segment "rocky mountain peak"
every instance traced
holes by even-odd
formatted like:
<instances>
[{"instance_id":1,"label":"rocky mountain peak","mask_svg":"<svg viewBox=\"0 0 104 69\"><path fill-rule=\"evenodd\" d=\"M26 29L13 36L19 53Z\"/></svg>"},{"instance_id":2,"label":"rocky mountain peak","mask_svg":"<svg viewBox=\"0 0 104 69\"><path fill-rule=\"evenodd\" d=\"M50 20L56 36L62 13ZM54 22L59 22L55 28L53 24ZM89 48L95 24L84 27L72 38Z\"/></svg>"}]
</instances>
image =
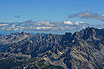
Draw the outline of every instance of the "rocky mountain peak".
<instances>
[{"instance_id":1,"label":"rocky mountain peak","mask_svg":"<svg viewBox=\"0 0 104 69\"><path fill-rule=\"evenodd\" d=\"M26 67L29 69L33 68L35 67L36 69L41 68L46 69L51 67L54 69L89 69L103 69L104 67L104 31L103 29L99 29L91 27L89 27L73 34L68 32L63 35L46 34L42 35L41 34L35 35L27 34L24 32L16 34L11 34L14 36L7 36L6 39L2 40L1 38L0 43L0 67L4 67L5 69L5 66L2 66L5 64L4 61L7 62L7 68L9 65L13 65L9 67L11 68L18 67L21 69L25 67ZM4 44L4 45L1 43L6 43L6 41L8 46ZM24 35L28 35L28 37L24 37ZM6 60L11 60L12 58L12 61L8 61ZM13 64L8 64L8 63L12 63ZM21 63L19 66L18 63ZM8 43L12 43L10 44L8 44ZM13 66L14 65L16 66Z\"/></svg>"}]
</instances>

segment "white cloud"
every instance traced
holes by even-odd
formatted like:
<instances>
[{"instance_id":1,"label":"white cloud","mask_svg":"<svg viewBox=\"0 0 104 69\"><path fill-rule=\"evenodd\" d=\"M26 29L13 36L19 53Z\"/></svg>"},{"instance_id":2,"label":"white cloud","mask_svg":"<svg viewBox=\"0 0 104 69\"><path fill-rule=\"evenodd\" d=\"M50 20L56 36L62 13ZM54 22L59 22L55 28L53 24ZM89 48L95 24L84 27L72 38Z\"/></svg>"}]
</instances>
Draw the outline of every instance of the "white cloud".
<instances>
[{"instance_id":1,"label":"white cloud","mask_svg":"<svg viewBox=\"0 0 104 69\"><path fill-rule=\"evenodd\" d=\"M104 17L104 14L101 15Z\"/></svg>"},{"instance_id":2,"label":"white cloud","mask_svg":"<svg viewBox=\"0 0 104 69\"><path fill-rule=\"evenodd\" d=\"M55 26L49 21L41 21L34 23L34 25L43 26Z\"/></svg>"},{"instance_id":3,"label":"white cloud","mask_svg":"<svg viewBox=\"0 0 104 69\"><path fill-rule=\"evenodd\" d=\"M15 28L15 24L10 27Z\"/></svg>"},{"instance_id":4,"label":"white cloud","mask_svg":"<svg viewBox=\"0 0 104 69\"><path fill-rule=\"evenodd\" d=\"M84 23L83 21L77 21L73 24L78 25Z\"/></svg>"},{"instance_id":5,"label":"white cloud","mask_svg":"<svg viewBox=\"0 0 104 69\"><path fill-rule=\"evenodd\" d=\"M8 28L5 30L14 30L9 28Z\"/></svg>"},{"instance_id":6,"label":"white cloud","mask_svg":"<svg viewBox=\"0 0 104 69\"><path fill-rule=\"evenodd\" d=\"M13 29L14 31L19 30L19 28L15 28Z\"/></svg>"},{"instance_id":7,"label":"white cloud","mask_svg":"<svg viewBox=\"0 0 104 69\"><path fill-rule=\"evenodd\" d=\"M64 24L72 24L72 22L70 21L64 21Z\"/></svg>"},{"instance_id":8,"label":"white cloud","mask_svg":"<svg viewBox=\"0 0 104 69\"><path fill-rule=\"evenodd\" d=\"M18 22L11 23L7 23L9 25L7 26L0 26L0 30L5 30L18 31L23 31L21 30L26 31L47 31L47 30L51 32L56 31L57 32L61 31L60 34L63 30L63 32L68 31L70 31L77 30L84 27L81 27L84 25L81 23L85 23L81 21L78 21L74 23L70 21L65 21L57 22L43 21L26 21L24 22L20 22L16 23ZM6 23L1 23L5 25ZM87 24L86 25L87 27Z\"/></svg>"},{"instance_id":9,"label":"white cloud","mask_svg":"<svg viewBox=\"0 0 104 69\"><path fill-rule=\"evenodd\" d=\"M45 30L53 28L51 27L35 27L35 29L40 30Z\"/></svg>"},{"instance_id":10,"label":"white cloud","mask_svg":"<svg viewBox=\"0 0 104 69\"><path fill-rule=\"evenodd\" d=\"M80 21L80 23L85 23L82 21Z\"/></svg>"},{"instance_id":11,"label":"white cloud","mask_svg":"<svg viewBox=\"0 0 104 69\"><path fill-rule=\"evenodd\" d=\"M0 26L7 26L9 24L0 24Z\"/></svg>"}]
</instances>

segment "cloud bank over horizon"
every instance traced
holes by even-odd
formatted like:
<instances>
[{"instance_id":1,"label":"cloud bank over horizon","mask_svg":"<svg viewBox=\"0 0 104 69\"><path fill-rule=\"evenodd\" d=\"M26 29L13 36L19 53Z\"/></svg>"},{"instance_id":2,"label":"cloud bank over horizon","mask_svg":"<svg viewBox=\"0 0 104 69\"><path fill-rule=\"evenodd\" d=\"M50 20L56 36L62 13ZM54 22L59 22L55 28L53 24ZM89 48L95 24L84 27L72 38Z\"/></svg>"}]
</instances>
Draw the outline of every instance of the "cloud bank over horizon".
<instances>
[{"instance_id":1,"label":"cloud bank over horizon","mask_svg":"<svg viewBox=\"0 0 104 69\"><path fill-rule=\"evenodd\" d=\"M33 32L38 31L38 34L41 30L43 33L57 33L60 32L58 33L72 32L78 31L87 27L92 27L103 28L104 26L104 24L95 25L91 25L86 23L82 21L74 21L76 22L70 21L62 21L58 22L46 21L40 21L26 20L27 21L19 22L14 22L10 23L0 22L0 31L27 31L31 32L35 31Z\"/></svg>"}]
</instances>

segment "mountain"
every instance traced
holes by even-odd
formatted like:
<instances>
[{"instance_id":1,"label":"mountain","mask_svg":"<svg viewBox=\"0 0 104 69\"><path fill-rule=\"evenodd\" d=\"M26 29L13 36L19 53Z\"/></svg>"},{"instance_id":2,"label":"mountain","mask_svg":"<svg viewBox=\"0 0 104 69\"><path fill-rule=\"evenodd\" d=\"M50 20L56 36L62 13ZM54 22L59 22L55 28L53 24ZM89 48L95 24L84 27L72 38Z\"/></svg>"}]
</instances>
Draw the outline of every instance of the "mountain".
<instances>
[{"instance_id":1,"label":"mountain","mask_svg":"<svg viewBox=\"0 0 104 69\"><path fill-rule=\"evenodd\" d=\"M20 33L12 33L9 35L0 35L0 45L9 44L18 43L20 41L24 40L25 38L29 38L34 35L28 33L22 32Z\"/></svg>"},{"instance_id":2,"label":"mountain","mask_svg":"<svg viewBox=\"0 0 104 69\"><path fill-rule=\"evenodd\" d=\"M13 33L7 36L8 35L1 35L0 38L0 68L5 69L23 69L21 68L30 69L66 69L103 69L104 67L104 29L98 29L93 27L89 27L85 29L82 29L81 31L73 33L73 34L68 32L63 35L44 34L38 34L34 35L29 33L21 32L23 33Z\"/></svg>"}]
</instances>

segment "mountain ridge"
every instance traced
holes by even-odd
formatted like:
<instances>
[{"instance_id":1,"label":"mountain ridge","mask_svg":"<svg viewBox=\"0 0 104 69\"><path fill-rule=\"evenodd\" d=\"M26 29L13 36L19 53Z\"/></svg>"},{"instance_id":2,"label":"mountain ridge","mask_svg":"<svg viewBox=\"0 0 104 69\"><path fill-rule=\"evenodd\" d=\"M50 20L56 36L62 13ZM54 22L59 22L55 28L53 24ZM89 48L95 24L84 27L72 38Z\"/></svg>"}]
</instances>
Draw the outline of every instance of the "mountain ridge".
<instances>
[{"instance_id":1,"label":"mountain ridge","mask_svg":"<svg viewBox=\"0 0 104 69\"><path fill-rule=\"evenodd\" d=\"M19 62L22 64L20 65L13 63L16 66L12 66L9 68L18 68L20 69L25 67L27 69L35 68L36 69L48 69L46 68L50 69L51 67L57 69L61 69L59 68L66 69L99 69L103 69L104 67L104 48L104 29L98 29L93 27L89 27L87 28L82 30L78 32L73 33L73 34L69 32L65 33L65 35L60 35L46 34L42 35L40 34L34 35L27 33L23 32L21 33L17 33L17 35L15 40L14 38L14 42L16 39L17 42L12 43L7 46L3 45L0 45L0 60L3 65L2 61L9 60L8 58L14 58L13 61L14 62L14 61L18 63ZM11 34L12 36L16 35L16 34ZM29 37L24 38L25 36L26 35ZM1 64L0 68L2 66ZM23 38L20 37L22 36ZM22 40L19 39L21 38ZM28 62L23 62L26 61ZM2 39L1 37L0 39ZM18 36L19 35L21 36ZM38 60L35 60L36 59Z\"/></svg>"}]
</instances>

